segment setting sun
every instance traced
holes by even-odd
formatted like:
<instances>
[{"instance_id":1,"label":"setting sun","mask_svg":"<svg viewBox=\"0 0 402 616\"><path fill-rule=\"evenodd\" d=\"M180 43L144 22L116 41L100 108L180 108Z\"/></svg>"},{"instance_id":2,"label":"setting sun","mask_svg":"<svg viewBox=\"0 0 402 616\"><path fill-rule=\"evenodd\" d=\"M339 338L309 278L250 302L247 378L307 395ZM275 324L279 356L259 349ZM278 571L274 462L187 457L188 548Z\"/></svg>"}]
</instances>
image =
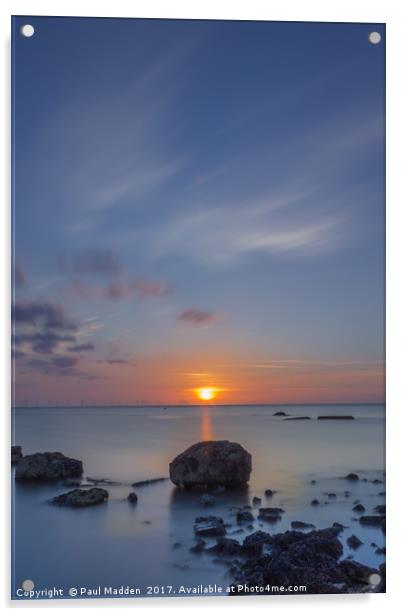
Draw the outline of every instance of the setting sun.
<instances>
[{"instance_id":1,"label":"setting sun","mask_svg":"<svg viewBox=\"0 0 402 616\"><path fill-rule=\"evenodd\" d=\"M214 399L216 395L218 389L209 387L203 387L205 388L200 388L195 390L196 394L200 400L207 401Z\"/></svg>"}]
</instances>

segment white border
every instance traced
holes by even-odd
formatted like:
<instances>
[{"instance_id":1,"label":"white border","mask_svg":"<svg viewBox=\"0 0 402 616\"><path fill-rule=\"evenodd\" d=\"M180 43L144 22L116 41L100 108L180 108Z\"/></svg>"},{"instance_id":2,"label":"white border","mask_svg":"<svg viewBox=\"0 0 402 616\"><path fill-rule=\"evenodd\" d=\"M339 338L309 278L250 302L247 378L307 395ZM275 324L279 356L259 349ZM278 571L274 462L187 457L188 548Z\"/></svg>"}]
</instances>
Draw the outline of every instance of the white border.
<instances>
[{"instance_id":1,"label":"white border","mask_svg":"<svg viewBox=\"0 0 402 616\"><path fill-rule=\"evenodd\" d=\"M401 449L402 421L401 396L402 302L400 264L402 260L402 206L400 180L402 166L400 152L402 141L400 114L402 109L401 67L402 51L402 4L391 0L337 0L332 3L312 0L280 0L276 2L252 0L240 3L236 0L162 1L85 0L55 1L48 0L22 1L3 0L1 8L3 86L1 99L2 111L1 115L3 143L0 153L2 160L1 168L4 203L0 220L3 257L0 268L1 298L1 378L3 433L3 471L0 475L2 488L2 504L0 508L5 538L1 561L0 578L2 604L17 610L50 608L110 610L123 607L146 613L161 608L168 614L189 609L196 612L207 610L239 613L245 609L280 609L282 614L298 612L301 616L325 610L326 615L346 610L354 614L377 615L380 609L391 609L399 603L401 532ZM9 381L10 249L10 167L9 163L10 133L10 69L10 14L43 15L228 19L259 19L293 21L386 22L387 26L387 484L388 525L387 530L387 595L377 595L268 597L258 598L138 599L85 601L9 602L9 531L8 480L10 409Z\"/></svg>"}]
</instances>

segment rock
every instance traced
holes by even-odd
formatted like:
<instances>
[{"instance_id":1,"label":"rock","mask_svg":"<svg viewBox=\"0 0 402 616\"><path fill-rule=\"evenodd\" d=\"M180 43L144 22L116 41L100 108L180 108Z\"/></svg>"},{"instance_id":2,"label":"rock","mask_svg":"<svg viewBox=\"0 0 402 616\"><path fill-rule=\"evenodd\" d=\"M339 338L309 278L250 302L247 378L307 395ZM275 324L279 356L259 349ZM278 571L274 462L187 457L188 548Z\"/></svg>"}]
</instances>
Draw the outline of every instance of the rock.
<instances>
[{"instance_id":1,"label":"rock","mask_svg":"<svg viewBox=\"0 0 402 616\"><path fill-rule=\"evenodd\" d=\"M150 479L138 481L131 484L132 487L141 487L156 483L167 481L170 478L166 477L162 477L158 478Z\"/></svg>"},{"instance_id":2,"label":"rock","mask_svg":"<svg viewBox=\"0 0 402 616\"><path fill-rule=\"evenodd\" d=\"M344 560L339 563L339 569L341 573L345 576L350 584L363 584L368 585L370 577L373 573L377 573L376 570L366 566L353 560Z\"/></svg>"},{"instance_id":3,"label":"rock","mask_svg":"<svg viewBox=\"0 0 402 616\"><path fill-rule=\"evenodd\" d=\"M15 476L17 480L52 481L72 477L78 477L82 476L83 470L82 462L73 458L69 458L58 452L45 452L25 456L19 459L16 466L16 472Z\"/></svg>"},{"instance_id":4,"label":"rock","mask_svg":"<svg viewBox=\"0 0 402 616\"><path fill-rule=\"evenodd\" d=\"M271 489L266 489L264 493L267 498L272 498L276 492L277 491L275 491Z\"/></svg>"},{"instance_id":5,"label":"rock","mask_svg":"<svg viewBox=\"0 0 402 616\"><path fill-rule=\"evenodd\" d=\"M353 549L356 549L362 545L363 543L356 535L352 534L347 540L347 544Z\"/></svg>"},{"instance_id":6,"label":"rock","mask_svg":"<svg viewBox=\"0 0 402 616\"><path fill-rule=\"evenodd\" d=\"M385 547L379 548L381 547L377 547L376 551L375 549L375 554L380 555L386 555L386 549Z\"/></svg>"},{"instance_id":7,"label":"rock","mask_svg":"<svg viewBox=\"0 0 402 616\"><path fill-rule=\"evenodd\" d=\"M287 413L286 413L282 411L277 411L279 412L275 412L273 415L274 417L277 416L287 416Z\"/></svg>"},{"instance_id":8,"label":"rock","mask_svg":"<svg viewBox=\"0 0 402 616\"><path fill-rule=\"evenodd\" d=\"M282 421L302 420L311 420L311 417L307 416L297 416L293 417L284 417L286 418Z\"/></svg>"},{"instance_id":9,"label":"rock","mask_svg":"<svg viewBox=\"0 0 402 616\"><path fill-rule=\"evenodd\" d=\"M361 504L359 503L355 505L352 510L359 513L365 512L365 507Z\"/></svg>"},{"instance_id":10,"label":"rock","mask_svg":"<svg viewBox=\"0 0 402 616\"><path fill-rule=\"evenodd\" d=\"M358 481L360 479L358 475L355 473L350 473L343 478L349 481Z\"/></svg>"},{"instance_id":11,"label":"rock","mask_svg":"<svg viewBox=\"0 0 402 616\"><path fill-rule=\"evenodd\" d=\"M371 481L371 483L376 485L378 484L382 484L383 482L383 480L375 479Z\"/></svg>"},{"instance_id":12,"label":"rock","mask_svg":"<svg viewBox=\"0 0 402 616\"><path fill-rule=\"evenodd\" d=\"M318 416L317 419L320 420L353 420L355 419L354 416L348 415L327 415L323 416Z\"/></svg>"},{"instance_id":13,"label":"rock","mask_svg":"<svg viewBox=\"0 0 402 616\"><path fill-rule=\"evenodd\" d=\"M199 502L204 506L211 506L215 504L216 500L214 496L209 494L205 494L203 495L202 495Z\"/></svg>"},{"instance_id":14,"label":"rock","mask_svg":"<svg viewBox=\"0 0 402 616\"><path fill-rule=\"evenodd\" d=\"M385 520L384 516L376 515L364 515L366 516L361 516L359 519L360 524L370 526L383 526Z\"/></svg>"},{"instance_id":15,"label":"rock","mask_svg":"<svg viewBox=\"0 0 402 616\"><path fill-rule=\"evenodd\" d=\"M317 499L314 499L311 501L311 505L314 506L319 506L320 503L319 502Z\"/></svg>"},{"instance_id":16,"label":"rock","mask_svg":"<svg viewBox=\"0 0 402 616\"><path fill-rule=\"evenodd\" d=\"M11 464L14 465L23 457L22 452L22 447L20 446L11 446Z\"/></svg>"},{"instance_id":17,"label":"rock","mask_svg":"<svg viewBox=\"0 0 402 616\"><path fill-rule=\"evenodd\" d=\"M181 547L182 546L181 542L176 542L172 545L172 549L177 549Z\"/></svg>"},{"instance_id":18,"label":"rock","mask_svg":"<svg viewBox=\"0 0 402 616\"><path fill-rule=\"evenodd\" d=\"M226 529L223 518L212 516L205 517L201 516L196 518L194 526L194 534L198 536L222 536L226 534Z\"/></svg>"},{"instance_id":19,"label":"rock","mask_svg":"<svg viewBox=\"0 0 402 616\"><path fill-rule=\"evenodd\" d=\"M262 504L262 499L258 497L254 496L252 500L252 504L255 508L256 507Z\"/></svg>"},{"instance_id":20,"label":"rock","mask_svg":"<svg viewBox=\"0 0 402 616\"><path fill-rule=\"evenodd\" d=\"M237 487L246 484L249 479L252 468L251 461L251 456L241 445L227 441L208 441L195 444L176 457L170 464L170 478L175 485L186 488L205 486L212 486Z\"/></svg>"},{"instance_id":21,"label":"rock","mask_svg":"<svg viewBox=\"0 0 402 616\"><path fill-rule=\"evenodd\" d=\"M238 523L245 522L251 522L255 519L254 518L253 514L249 511L243 510L237 512L236 517Z\"/></svg>"},{"instance_id":22,"label":"rock","mask_svg":"<svg viewBox=\"0 0 402 616\"><path fill-rule=\"evenodd\" d=\"M376 505L378 506L374 507L374 512L385 516L386 512L386 505Z\"/></svg>"},{"instance_id":23,"label":"rock","mask_svg":"<svg viewBox=\"0 0 402 616\"><path fill-rule=\"evenodd\" d=\"M336 493L327 493L328 498L336 498Z\"/></svg>"},{"instance_id":24,"label":"rock","mask_svg":"<svg viewBox=\"0 0 402 616\"><path fill-rule=\"evenodd\" d=\"M294 529L300 529L315 528L315 526L313 524L307 523L300 521L292 521L291 523L291 527Z\"/></svg>"},{"instance_id":25,"label":"rock","mask_svg":"<svg viewBox=\"0 0 402 616\"><path fill-rule=\"evenodd\" d=\"M243 553L256 556L260 556L263 550L263 546L272 542L271 534L261 531L257 531L244 538L242 549Z\"/></svg>"},{"instance_id":26,"label":"rock","mask_svg":"<svg viewBox=\"0 0 402 616\"><path fill-rule=\"evenodd\" d=\"M351 495L350 491L345 491L344 493L344 497L349 498Z\"/></svg>"},{"instance_id":27,"label":"rock","mask_svg":"<svg viewBox=\"0 0 402 616\"><path fill-rule=\"evenodd\" d=\"M384 491L380 492L377 494L380 496L385 496L386 494L386 492Z\"/></svg>"},{"instance_id":28,"label":"rock","mask_svg":"<svg viewBox=\"0 0 402 616\"><path fill-rule=\"evenodd\" d=\"M338 522L334 522L332 526L340 532L346 528L347 527Z\"/></svg>"},{"instance_id":29,"label":"rock","mask_svg":"<svg viewBox=\"0 0 402 616\"><path fill-rule=\"evenodd\" d=\"M242 547L240 543L236 540L224 537L219 537L216 544L206 551L216 554L223 555L237 555L242 551Z\"/></svg>"},{"instance_id":30,"label":"rock","mask_svg":"<svg viewBox=\"0 0 402 616\"><path fill-rule=\"evenodd\" d=\"M314 479L313 478L310 482L311 485L315 485L317 482L318 481Z\"/></svg>"},{"instance_id":31,"label":"rock","mask_svg":"<svg viewBox=\"0 0 402 616\"><path fill-rule=\"evenodd\" d=\"M134 492L132 492L128 494L127 499L130 503L135 504L137 503L138 499L138 497L136 493Z\"/></svg>"},{"instance_id":32,"label":"rock","mask_svg":"<svg viewBox=\"0 0 402 616\"><path fill-rule=\"evenodd\" d=\"M200 554L204 549L206 544L206 542L200 538L198 538L196 544L190 548L190 551L194 553Z\"/></svg>"},{"instance_id":33,"label":"rock","mask_svg":"<svg viewBox=\"0 0 402 616\"><path fill-rule=\"evenodd\" d=\"M281 518L283 512L284 514L284 509L277 507L270 507L266 508L261 508L259 509L258 518L266 521L273 522L279 521Z\"/></svg>"},{"instance_id":34,"label":"rock","mask_svg":"<svg viewBox=\"0 0 402 616\"><path fill-rule=\"evenodd\" d=\"M50 500L51 503L63 506L78 508L83 507L97 505L105 502L108 498L108 492L101 488L91 488L86 490L80 489L75 489L69 492L60 495Z\"/></svg>"}]
</instances>

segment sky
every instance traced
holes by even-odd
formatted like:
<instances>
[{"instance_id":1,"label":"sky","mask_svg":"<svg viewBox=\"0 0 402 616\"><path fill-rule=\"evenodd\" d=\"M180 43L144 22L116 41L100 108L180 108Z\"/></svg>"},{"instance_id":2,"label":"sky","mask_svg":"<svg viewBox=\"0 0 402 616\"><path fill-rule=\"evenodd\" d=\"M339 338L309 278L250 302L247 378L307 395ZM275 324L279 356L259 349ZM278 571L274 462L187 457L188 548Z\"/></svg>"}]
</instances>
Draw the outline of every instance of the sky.
<instances>
[{"instance_id":1,"label":"sky","mask_svg":"<svg viewBox=\"0 0 402 616\"><path fill-rule=\"evenodd\" d=\"M213 387L218 404L281 403L375 403L384 401L384 95L385 27L380 24L348 24L15 17L13 23L13 327L14 401L16 405L55 404L197 404L196 388ZM21 36L20 27L29 22L36 30L31 39ZM382 33L382 41L374 46L367 38L372 30Z\"/></svg>"}]
</instances>

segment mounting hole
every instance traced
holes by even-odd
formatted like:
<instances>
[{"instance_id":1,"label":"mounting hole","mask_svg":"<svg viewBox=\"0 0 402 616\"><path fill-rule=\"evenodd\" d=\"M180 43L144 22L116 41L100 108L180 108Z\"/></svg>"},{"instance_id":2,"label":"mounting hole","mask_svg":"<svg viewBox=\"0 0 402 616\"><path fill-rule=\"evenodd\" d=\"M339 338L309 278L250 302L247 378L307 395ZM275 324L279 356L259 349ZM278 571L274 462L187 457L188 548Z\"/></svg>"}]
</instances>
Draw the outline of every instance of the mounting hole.
<instances>
[{"instance_id":1,"label":"mounting hole","mask_svg":"<svg viewBox=\"0 0 402 616\"><path fill-rule=\"evenodd\" d=\"M29 592L33 590L34 588L34 582L31 580L27 579L22 582L22 589L25 591Z\"/></svg>"},{"instance_id":2,"label":"mounting hole","mask_svg":"<svg viewBox=\"0 0 402 616\"><path fill-rule=\"evenodd\" d=\"M35 31L34 27L30 24L24 24L20 29L22 36L29 38L33 36L35 32Z\"/></svg>"},{"instance_id":3,"label":"mounting hole","mask_svg":"<svg viewBox=\"0 0 402 616\"><path fill-rule=\"evenodd\" d=\"M381 34L378 32L374 31L370 33L368 39L369 37L369 42L374 45L376 45L380 43L381 41Z\"/></svg>"},{"instance_id":4,"label":"mounting hole","mask_svg":"<svg viewBox=\"0 0 402 616\"><path fill-rule=\"evenodd\" d=\"M381 582L382 577L378 574L374 573L369 576L369 584L373 586L378 586Z\"/></svg>"}]
</instances>

